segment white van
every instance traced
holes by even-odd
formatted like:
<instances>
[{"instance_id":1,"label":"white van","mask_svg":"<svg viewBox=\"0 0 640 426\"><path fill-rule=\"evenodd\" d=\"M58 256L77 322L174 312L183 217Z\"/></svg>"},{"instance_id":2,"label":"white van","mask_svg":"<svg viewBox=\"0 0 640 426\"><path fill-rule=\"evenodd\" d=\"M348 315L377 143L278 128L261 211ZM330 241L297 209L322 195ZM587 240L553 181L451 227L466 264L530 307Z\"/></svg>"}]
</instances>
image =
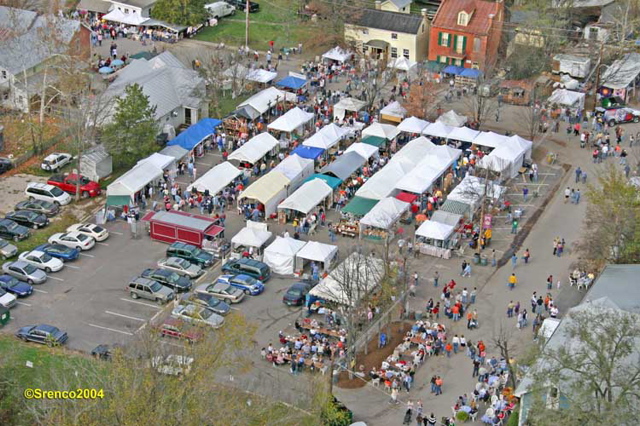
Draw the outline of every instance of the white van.
<instances>
[{"instance_id":1,"label":"white van","mask_svg":"<svg viewBox=\"0 0 640 426\"><path fill-rule=\"evenodd\" d=\"M205 9L208 11L211 18L219 19L223 17L235 14L236 8L223 1L217 2L205 5Z\"/></svg>"},{"instance_id":2,"label":"white van","mask_svg":"<svg viewBox=\"0 0 640 426\"><path fill-rule=\"evenodd\" d=\"M60 206L69 204L71 201L71 196L57 187L49 184L32 182L28 184L28 185L25 191L26 196L31 200L41 200L51 202Z\"/></svg>"}]
</instances>

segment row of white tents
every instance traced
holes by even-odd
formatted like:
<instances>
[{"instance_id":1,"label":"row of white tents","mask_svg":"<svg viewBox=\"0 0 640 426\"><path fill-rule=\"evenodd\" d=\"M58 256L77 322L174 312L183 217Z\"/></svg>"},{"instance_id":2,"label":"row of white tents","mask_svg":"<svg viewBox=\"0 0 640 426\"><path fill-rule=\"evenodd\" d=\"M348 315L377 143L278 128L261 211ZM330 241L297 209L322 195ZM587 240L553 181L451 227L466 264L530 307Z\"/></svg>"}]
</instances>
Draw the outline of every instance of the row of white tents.
<instances>
[{"instance_id":1,"label":"row of white tents","mask_svg":"<svg viewBox=\"0 0 640 426\"><path fill-rule=\"evenodd\" d=\"M271 268L274 273L284 275L290 275L303 269L304 261L312 261L321 264L325 270L329 270L332 262L336 257L338 252L338 246L311 241L307 242L288 237L283 237L277 236L275 240L264 250L263 261Z\"/></svg>"}]
</instances>

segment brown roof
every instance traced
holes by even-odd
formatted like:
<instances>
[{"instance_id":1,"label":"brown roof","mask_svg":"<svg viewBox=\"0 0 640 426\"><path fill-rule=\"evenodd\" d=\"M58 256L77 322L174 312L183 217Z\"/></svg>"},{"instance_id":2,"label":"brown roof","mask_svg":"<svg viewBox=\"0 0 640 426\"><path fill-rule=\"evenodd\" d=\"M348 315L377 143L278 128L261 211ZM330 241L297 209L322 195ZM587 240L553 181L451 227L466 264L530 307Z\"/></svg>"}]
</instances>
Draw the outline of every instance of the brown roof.
<instances>
[{"instance_id":1,"label":"brown roof","mask_svg":"<svg viewBox=\"0 0 640 426\"><path fill-rule=\"evenodd\" d=\"M440 5L432 23L432 27L436 27L454 30L481 35L487 35L491 27L491 20L489 15L496 15L500 9L501 3L479 0L444 0ZM469 13L473 12L471 19L467 26L462 26L457 24L458 18L458 12L463 11Z\"/></svg>"}]
</instances>

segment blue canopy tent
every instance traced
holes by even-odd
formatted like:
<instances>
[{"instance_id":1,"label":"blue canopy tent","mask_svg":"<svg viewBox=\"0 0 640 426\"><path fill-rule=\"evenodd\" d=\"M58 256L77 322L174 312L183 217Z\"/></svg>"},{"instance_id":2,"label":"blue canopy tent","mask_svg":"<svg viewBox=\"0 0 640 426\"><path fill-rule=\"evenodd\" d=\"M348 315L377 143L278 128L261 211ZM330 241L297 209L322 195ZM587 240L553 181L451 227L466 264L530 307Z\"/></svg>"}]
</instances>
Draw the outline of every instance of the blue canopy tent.
<instances>
[{"instance_id":1,"label":"blue canopy tent","mask_svg":"<svg viewBox=\"0 0 640 426\"><path fill-rule=\"evenodd\" d=\"M321 148L305 146L301 145L292 151L292 154L296 154L303 158L317 160L323 154L325 150Z\"/></svg>"},{"instance_id":2,"label":"blue canopy tent","mask_svg":"<svg viewBox=\"0 0 640 426\"><path fill-rule=\"evenodd\" d=\"M307 84L307 81L293 76L287 76L275 84L278 86L294 90L298 90Z\"/></svg>"},{"instance_id":3,"label":"blue canopy tent","mask_svg":"<svg viewBox=\"0 0 640 426\"><path fill-rule=\"evenodd\" d=\"M335 177L322 174L313 174L306 178L304 182L306 182L310 181L314 179L322 179L328 185L333 189L335 189L339 187L342 182L340 179Z\"/></svg>"},{"instance_id":4,"label":"blue canopy tent","mask_svg":"<svg viewBox=\"0 0 640 426\"><path fill-rule=\"evenodd\" d=\"M464 70L465 68L457 66L451 65L450 65L445 68L444 68L442 72L446 74L460 75Z\"/></svg>"},{"instance_id":5,"label":"blue canopy tent","mask_svg":"<svg viewBox=\"0 0 640 426\"><path fill-rule=\"evenodd\" d=\"M215 128L223 123L220 119L204 118L192 125L173 139L167 143L167 146L179 145L181 147L190 151L199 144L206 138L214 134L215 134Z\"/></svg>"},{"instance_id":6,"label":"blue canopy tent","mask_svg":"<svg viewBox=\"0 0 640 426\"><path fill-rule=\"evenodd\" d=\"M482 71L481 71L477 69L465 68L460 74L461 77L466 77L476 79L482 76Z\"/></svg>"}]
</instances>

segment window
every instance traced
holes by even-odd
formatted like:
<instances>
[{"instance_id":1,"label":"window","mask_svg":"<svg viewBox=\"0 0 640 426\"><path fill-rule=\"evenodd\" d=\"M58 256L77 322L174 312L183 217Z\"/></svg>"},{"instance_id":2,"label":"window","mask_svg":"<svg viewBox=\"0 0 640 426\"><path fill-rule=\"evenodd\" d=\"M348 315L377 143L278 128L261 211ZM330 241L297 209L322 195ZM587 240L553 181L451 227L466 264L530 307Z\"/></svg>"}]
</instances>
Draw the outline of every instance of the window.
<instances>
[{"instance_id":1,"label":"window","mask_svg":"<svg viewBox=\"0 0 640 426\"><path fill-rule=\"evenodd\" d=\"M392 58L396 58L398 57L397 48L393 47L391 49L391 56Z\"/></svg>"},{"instance_id":2,"label":"window","mask_svg":"<svg viewBox=\"0 0 640 426\"><path fill-rule=\"evenodd\" d=\"M591 27L589 28L588 39L591 40L598 40L599 30L599 28L595 27Z\"/></svg>"},{"instance_id":3,"label":"window","mask_svg":"<svg viewBox=\"0 0 640 426\"><path fill-rule=\"evenodd\" d=\"M437 61L438 59L438 62L446 64L447 63L447 59L449 59L445 56L438 56Z\"/></svg>"},{"instance_id":4,"label":"window","mask_svg":"<svg viewBox=\"0 0 640 426\"><path fill-rule=\"evenodd\" d=\"M462 11L458 14L457 24L461 26L468 26L469 16L466 12Z\"/></svg>"},{"instance_id":5,"label":"window","mask_svg":"<svg viewBox=\"0 0 640 426\"><path fill-rule=\"evenodd\" d=\"M557 388L553 387L549 389L546 400L546 408L548 409L557 410L559 407L559 392Z\"/></svg>"},{"instance_id":6,"label":"window","mask_svg":"<svg viewBox=\"0 0 640 426\"><path fill-rule=\"evenodd\" d=\"M129 9L125 8L124 11L125 14L128 14L129 13Z\"/></svg>"},{"instance_id":7,"label":"window","mask_svg":"<svg viewBox=\"0 0 640 426\"><path fill-rule=\"evenodd\" d=\"M391 35L391 39L396 40L398 39L398 34L396 33L392 33Z\"/></svg>"},{"instance_id":8,"label":"window","mask_svg":"<svg viewBox=\"0 0 640 426\"><path fill-rule=\"evenodd\" d=\"M410 55L410 50L408 49L403 49L403 56L408 59L409 59Z\"/></svg>"},{"instance_id":9,"label":"window","mask_svg":"<svg viewBox=\"0 0 640 426\"><path fill-rule=\"evenodd\" d=\"M439 35L438 45L440 46L449 47L449 34L444 32L440 32Z\"/></svg>"},{"instance_id":10,"label":"window","mask_svg":"<svg viewBox=\"0 0 640 426\"><path fill-rule=\"evenodd\" d=\"M5 79L7 78L7 74L6 70L2 70L2 78Z\"/></svg>"},{"instance_id":11,"label":"window","mask_svg":"<svg viewBox=\"0 0 640 426\"><path fill-rule=\"evenodd\" d=\"M362 34L366 34L365 35L369 34L369 33L368 29L364 28L362 30Z\"/></svg>"},{"instance_id":12,"label":"window","mask_svg":"<svg viewBox=\"0 0 640 426\"><path fill-rule=\"evenodd\" d=\"M457 36L457 34L454 38L454 48L457 54L458 53L464 53L466 46L466 36Z\"/></svg>"},{"instance_id":13,"label":"window","mask_svg":"<svg viewBox=\"0 0 640 426\"><path fill-rule=\"evenodd\" d=\"M475 39L474 37L473 48L473 52L477 52L476 53L481 51L481 47L482 43L481 39L476 37Z\"/></svg>"}]
</instances>

